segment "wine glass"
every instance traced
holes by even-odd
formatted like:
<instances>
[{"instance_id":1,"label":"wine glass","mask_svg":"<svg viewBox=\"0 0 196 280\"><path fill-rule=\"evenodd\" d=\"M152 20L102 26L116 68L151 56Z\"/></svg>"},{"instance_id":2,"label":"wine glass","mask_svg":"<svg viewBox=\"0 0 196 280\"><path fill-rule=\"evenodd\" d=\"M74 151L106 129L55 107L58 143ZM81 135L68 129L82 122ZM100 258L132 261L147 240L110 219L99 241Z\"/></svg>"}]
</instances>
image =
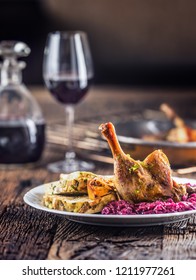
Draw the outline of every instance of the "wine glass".
<instances>
[{"instance_id":1,"label":"wine glass","mask_svg":"<svg viewBox=\"0 0 196 280\"><path fill-rule=\"evenodd\" d=\"M65 160L48 164L48 170L55 172L61 172L68 173L79 170L82 171L87 170L91 170L95 167L93 163L84 161L77 158L73 148L73 136L74 114L75 106L87 93L93 77L93 68L91 54L86 33L81 31L55 31L57 32L49 33L48 35L44 52L43 71L43 75L46 87L50 92L60 103L64 104L66 116L67 134L68 141L67 150L65 154Z\"/></svg>"}]
</instances>

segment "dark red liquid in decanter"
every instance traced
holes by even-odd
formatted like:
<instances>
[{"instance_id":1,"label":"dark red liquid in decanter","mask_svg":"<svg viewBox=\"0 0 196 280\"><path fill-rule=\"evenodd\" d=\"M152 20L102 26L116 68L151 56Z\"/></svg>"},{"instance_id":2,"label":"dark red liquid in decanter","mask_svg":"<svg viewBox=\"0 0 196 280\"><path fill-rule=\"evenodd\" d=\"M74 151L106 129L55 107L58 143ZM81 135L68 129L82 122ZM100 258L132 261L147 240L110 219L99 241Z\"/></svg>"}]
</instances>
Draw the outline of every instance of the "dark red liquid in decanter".
<instances>
[{"instance_id":1,"label":"dark red liquid in decanter","mask_svg":"<svg viewBox=\"0 0 196 280\"><path fill-rule=\"evenodd\" d=\"M45 137L45 124L36 124L30 121L31 122L4 122L0 121L0 164L19 164L33 162L37 161L41 156L44 147Z\"/></svg>"}]
</instances>

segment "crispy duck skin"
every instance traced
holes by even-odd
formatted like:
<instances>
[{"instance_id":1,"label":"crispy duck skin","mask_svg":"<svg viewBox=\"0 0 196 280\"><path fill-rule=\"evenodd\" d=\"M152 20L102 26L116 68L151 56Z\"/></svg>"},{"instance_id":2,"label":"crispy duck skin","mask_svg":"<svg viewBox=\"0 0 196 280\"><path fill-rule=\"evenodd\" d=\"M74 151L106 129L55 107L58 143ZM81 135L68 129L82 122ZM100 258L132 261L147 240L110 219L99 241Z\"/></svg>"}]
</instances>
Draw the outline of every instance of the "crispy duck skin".
<instances>
[{"instance_id":1,"label":"crispy duck skin","mask_svg":"<svg viewBox=\"0 0 196 280\"><path fill-rule=\"evenodd\" d=\"M167 156L160 150L156 150L149 155L142 161L132 159L130 155L126 155L122 150L118 141L116 134L115 129L112 123L106 123L100 125L99 129L101 130L102 134L107 140L112 152L114 160L114 180L115 186L122 199L135 203L142 202L154 201L160 199L164 200L171 197L175 201L180 201L182 196L186 194L186 190L185 186L177 184L172 178L170 165Z\"/></svg>"}]
</instances>

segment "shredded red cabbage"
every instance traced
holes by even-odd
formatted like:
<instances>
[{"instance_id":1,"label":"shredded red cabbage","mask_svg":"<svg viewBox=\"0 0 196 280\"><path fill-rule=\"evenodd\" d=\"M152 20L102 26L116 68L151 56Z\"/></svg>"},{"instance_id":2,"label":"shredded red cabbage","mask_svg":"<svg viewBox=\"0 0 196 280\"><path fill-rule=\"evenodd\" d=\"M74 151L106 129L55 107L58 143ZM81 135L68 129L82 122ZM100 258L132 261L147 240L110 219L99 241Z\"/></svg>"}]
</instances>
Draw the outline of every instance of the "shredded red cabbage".
<instances>
[{"instance_id":1,"label":"shredded red cabbage","mask_svg":"<svg viewBox=\"0 0 196 280\"><path fill-rule=\"evenodd\" d=\"M101 213L105 215L109 215L113 214L120 215L126 215L147 214L159 214L166 213L179 212L191 210L196 210L196 193L193 193L187 196L184 196L180 202L175 202L170 198L165 201L162 201L158 200L154 202L143 202L135 204L122 200L117 201L113 201L104 207Z\"/></svg>"}]
</instances>

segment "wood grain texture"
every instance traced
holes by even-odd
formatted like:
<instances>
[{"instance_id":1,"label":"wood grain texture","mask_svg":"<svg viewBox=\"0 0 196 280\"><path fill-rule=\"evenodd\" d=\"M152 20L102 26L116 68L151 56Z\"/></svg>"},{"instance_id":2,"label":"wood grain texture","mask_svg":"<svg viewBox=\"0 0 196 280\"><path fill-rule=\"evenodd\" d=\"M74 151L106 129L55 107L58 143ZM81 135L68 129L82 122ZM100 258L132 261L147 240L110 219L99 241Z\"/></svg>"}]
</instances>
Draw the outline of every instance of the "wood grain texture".
<instances>
[{"instance_id":1,"label":"wood grain texture","mask_svg":"<svg viewBox=\"0 0 196 280\"><path fill-rule=\"evenodd\" d=\"M178 259L182 260L187 259L196 259L196 216L195 216L186 221L169 226L165 226L164 233L163 243L163 247L161 255L161 259Z\"/></svg>"},{"instance_id":2,"label":"wood grain texture","mask_svg":"<svg viewBox=\"0 0 196 280\"><path fill-rule=\"evenodd\" d=\"M57 237L52 245L48 255L48 259L153 259L161 253L163 227L158 226L156 227L142 227L126 228L104 227L78 225L70 221L66 226L66 231L61 226L57 229L56 236Z\"/></svg>"},{"instance_id":3,"label":"wood grain texture","mask_svg":"<svg viewBox=\"0 0 196 280\"><path fill-rule=\"evenodd\" d=\"M56 217L34 209L24 204L23 200L23 196L29 189L45 182L51 181L56 179L58 175L50 174L45 170L40 169L33 172L30 170L17 169L19 170L2 171L0 172L1 184L0 216L0 230L1 234L0 241L0 259L44 259L47 255L47 249L49 249L55 234L59 219Z\"/></svg>"}]
</instances>

